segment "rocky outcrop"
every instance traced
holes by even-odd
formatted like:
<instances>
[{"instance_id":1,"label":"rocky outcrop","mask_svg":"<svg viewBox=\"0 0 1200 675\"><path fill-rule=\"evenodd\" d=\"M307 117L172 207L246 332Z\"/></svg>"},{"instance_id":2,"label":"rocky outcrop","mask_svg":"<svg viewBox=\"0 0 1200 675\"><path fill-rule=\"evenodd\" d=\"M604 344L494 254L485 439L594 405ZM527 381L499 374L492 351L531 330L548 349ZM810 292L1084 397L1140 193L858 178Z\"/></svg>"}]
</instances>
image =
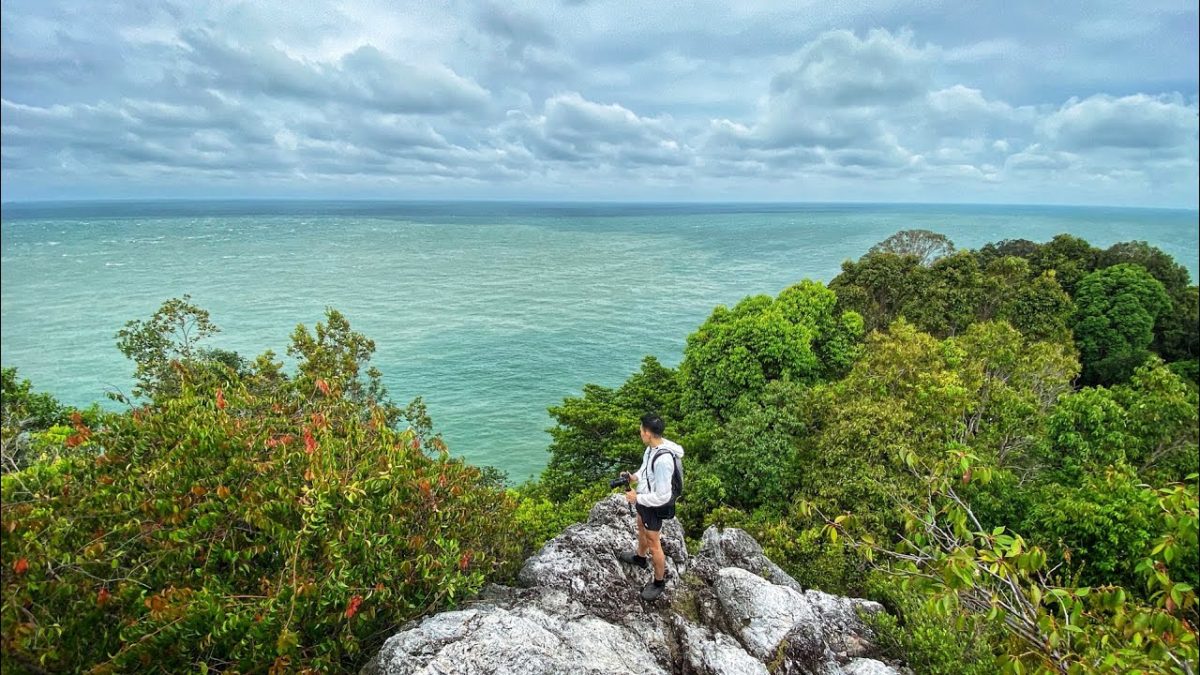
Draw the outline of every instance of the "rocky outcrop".
<instances>
[{"instance_id":1,"label":"rocky outcrop","mask_svg":"<svg viewBox=\"0 0 1200 675\"><path fill-rule=\"evenodd\" d=\"M674 519L663 526L662 538L668 572L667 592L655 602L642 602L639 591L651 578L650 572L618 562L615 555L636 545L636 525L620 494L595 504L586 523L572 526L527 560L519 575L520 588L491 586L465 608L441 613L410 625L388 640L363 672L370 675L531 674L593 675L626 674L764 675L768 673L816 675L897 675L897 669L876 659L870 633L860 619L860 613L883 611L879 604L806 590L764 555L760 546L747 533L734 529L705 531L699 553L689 560L681 527Z\"/></svg>"}]
</instances>

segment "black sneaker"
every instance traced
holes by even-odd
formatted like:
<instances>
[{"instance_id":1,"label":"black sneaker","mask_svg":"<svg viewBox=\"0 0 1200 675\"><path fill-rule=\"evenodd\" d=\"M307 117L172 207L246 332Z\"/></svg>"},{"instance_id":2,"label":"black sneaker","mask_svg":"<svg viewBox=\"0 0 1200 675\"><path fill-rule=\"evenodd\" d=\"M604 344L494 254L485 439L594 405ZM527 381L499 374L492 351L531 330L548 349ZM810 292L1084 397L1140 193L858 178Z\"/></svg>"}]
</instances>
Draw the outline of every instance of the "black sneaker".
<instances>
[{"instance_id":1,"label":"black sneaker","mask_svg":"<svg viewBox=\"0 0 1200 675\"><path fill-rule=\"evenodd\" d=\"M647 558L636 554L637 553L623 552L617 556L622 562L645 569L649 569L649 562Z\"/></svg>"},{"instance_id":2,"label":"black sneaker","mask_svg":"<svg viewBox=\"0 0 1200 675\"><path fill-rule=\"evenodd\" d=\"M651 601L658 599L665 591L665 577L664 580L658 581L653 581L645 586L641 593L642 600Z\"/></svg>"}]
</instances>

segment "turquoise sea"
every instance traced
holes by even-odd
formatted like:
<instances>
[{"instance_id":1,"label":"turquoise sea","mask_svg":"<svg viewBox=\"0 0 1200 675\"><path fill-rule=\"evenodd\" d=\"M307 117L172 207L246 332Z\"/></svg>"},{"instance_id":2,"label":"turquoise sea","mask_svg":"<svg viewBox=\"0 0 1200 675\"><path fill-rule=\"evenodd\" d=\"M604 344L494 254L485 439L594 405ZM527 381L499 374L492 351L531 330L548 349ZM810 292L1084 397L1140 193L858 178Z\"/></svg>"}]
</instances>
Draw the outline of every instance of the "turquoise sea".
<instances>
[{"instance_id":1,"label":"turquoise sea","mask_svg":"<svg viewBox=\"0 0 1200 675\"><path fill-rule=\"evenodd\" d=\"M748 294L774 293L806 277L828 282L842 264L899 229L925 228L943 232L962 249L1010 237L1044 241L1064 231L1102 246L1135 238L1159 246L1198 275L1197 211L1015 206L292 202L145 202L4 204L0 212L2 287L2 362L65 402L81 406L103 399L105 390L130 389L132 367L115 348L114 334L130 319L148 317L164 299L188 293L222 329L212 344L253 356L269 348L282 355L297 322L312 326L333 306L376 343L375 363L399 403L421 394L453 452L475 463L496 465L518 482L544 466L551 422L545 409L580 391L585 382L617 386L651 353L670 365L678 364L685 339L718 304L732 304Z\"/></svg>"}]
</instances>

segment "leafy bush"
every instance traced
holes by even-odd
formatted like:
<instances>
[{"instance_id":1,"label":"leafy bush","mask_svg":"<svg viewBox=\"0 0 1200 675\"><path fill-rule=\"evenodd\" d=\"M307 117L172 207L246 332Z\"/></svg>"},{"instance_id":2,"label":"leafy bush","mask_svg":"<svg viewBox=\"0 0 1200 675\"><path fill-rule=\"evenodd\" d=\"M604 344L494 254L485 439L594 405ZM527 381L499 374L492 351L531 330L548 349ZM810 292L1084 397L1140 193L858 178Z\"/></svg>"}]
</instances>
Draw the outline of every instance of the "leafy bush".
<instances>
[{"instance_id":1,"label":"leafy bush","mask_svg":"<svg viewBox=\"0 0 1200 675\"><path fill-rule=\"evenodd\" d=\"M1114 467L1102 474L1089 473L1078 487L1060 485L1052 483L1042 486L1032 500L1030 511L1021 525L1021 530L1030 533L1030 541L1043 547L1055 558L1064 560L1064 577L1083 585L1119 584L1129 588L1136 587L1138 578L1134 570L1135 560L1129 553L1147 550L1155 534L1155 495L1140 486L1131 469Z\"/></svg>"},{"instance_id":2,"label":"leafy bush","mask_svg":"<svg viewBox=\"0 0 1200 675\"><path fill-rule=\"evenodd\" d=\"M609 492L607 485L595 485L574 495L563 503L555 503L546 496L545 491L538 483L530 483L508 491L508 495L517 505L513 515L515 525L527 538L527 548L524 554L530 554L571 525L586 521L591 508Z\"/></svg>"},{"instance_id":3,"label":"leafy bush","mask_svg":"<svg viewBox=\"0 0 1200 675\"><path fill-rule=\"evenodd\" d=\"M474 468L439 453L429 458L417 429L392 429L389 408L356 393L350 379L370 354L362 340L332 309L317 335L334 331L350 340L295 340L301 375L290 380L269 364L241 375L177 361L170 364L169 387L149 376L142 389L164 395L97 430L81 425L76 432L98 457L69 457L3 476L3 668L104 672L217 670L228 672L355 671L391 631L408 619L456 602L476 591L490 577L510 575L528 542L514 525L515 503Z\"/></svg>"},{"instance_id":4,"label":"leafy bush","mask_svg":"<svg viewBox=\"0 0 1200 675\"><path fill-rule=\"evenodd\" d=\"M30 380L18 380L17 368L3 368L3 388L0 394L0 472L19 470L35 462L52 460L58 457L85 452L79 448L78 437L74 437L72 427L84 424L95 426L102 424L106 414L96 404L81 412L65 406L48 393L33 392Z\"/></svg>"},{"instance_id":5,"label":"leafy bush","mask_svg":"<svg viewBox=\"0 0 1200 675\"><path fill-rule=\"evenodd\" d=\"M987 646L995 640L989 625L968 613L949 618L927 604L926 600L916 593L904 590L893 578L876 573L871 579L867 596L884 604L886 612L863 615L864 621L874 632L876 643L888 658L902 661L915 672L924 675L990 675L995 672L995 658Z\"/></svg>"}]
</instances>

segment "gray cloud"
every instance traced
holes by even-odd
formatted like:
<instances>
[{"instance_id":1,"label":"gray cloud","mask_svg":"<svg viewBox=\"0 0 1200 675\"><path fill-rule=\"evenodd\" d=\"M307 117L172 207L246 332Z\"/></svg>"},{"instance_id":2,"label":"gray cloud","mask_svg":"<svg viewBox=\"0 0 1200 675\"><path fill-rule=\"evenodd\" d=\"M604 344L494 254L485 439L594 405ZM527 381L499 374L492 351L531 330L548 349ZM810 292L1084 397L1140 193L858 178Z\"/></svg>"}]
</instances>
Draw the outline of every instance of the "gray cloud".
<instances>
[{"instance_id":1,"label":"gray cloud","mask_svg":"<svg viewBox=\"0 0 1200 675\"><path fill-rule=\"evenodd\" d=\"M191 32L183 36L194 66L190 79L196 85L271 97L291 98L312 103L334 102L340 104L356 104L393 112L438 113L481 109L488 101L488 91L439 63L418 66L390 57L373 46L362 46L332 62L308 62L293 58L278 48L256 44L246 46L228 43L209 32Z\"/></svg>"},{"instance_id":2,"label":"gray cloud","mask_svg":"<svg viewBox=\"0 0 1200 675\"><path fill-rule=\"evenodd\" d=\"M931 53L912 44L910 35L902 34L897 36L883 30L872 30L864 40L849 31L839 30L824 34L801 50L798 67L774 77L771 88L773 97L793 106L815 106L848 107L890 105L910 100L924 93L930 87Z\"/></svg>"},{"instance_id":3,"label":"gray cloud","mask_svg":"<svg viewBox=\"0 0 1200 675\"><path fill-rule=\"evenodd\" d=\"M1066 149L1084 151L1105 148L1144 150L1160 152L1185 153L1196 148L1198 129L1198 110L1195 104L1185 104L1180 96L1154 97L1140 94L1118 98L1105 95L1096 95L1083 100L1072 99L1043 121L1042 128L1045 134Z\"/></svg>"},{"instance_id":4,"label":"gray cloud","mask_svg":"<svg viewBox=\"0 0 1200 675\"><path fill-rule=\"evenodd\" d=\"M511 135L533 154L557 162L565 162L676 166L687 164L690 160L688 148L682 146L670 131L670 120L640 117L631 111L617 104L602 104L587 100L575 92L556 96L545 102L542 114L534 116L515 116L509 127Z\"/></svg>"},{"instance_id":5,"label":"gray cloud","mask_svg":"<svg viewBox=\"0 0 1200 675\"><path fill-rule=\"evenodd\" d=\"M1198 178L1195 8L1120 0L1084 12L1065 8L1049 17L1031 0L952 12L940 1L813 4L771 0L751 7L701 0L688 6L455 1L442 5L355 0L339 5L150 3L135 7L56 0L50 3L14 2L0 6L3 191L5 199L75 195L76 185L93 185L96 196L125 194L173 196L181 185L258 195L330 192L343 196L451 194L460 196L734 198L1102 201L1196 207Z\"/></svg>"}]
</instances>

